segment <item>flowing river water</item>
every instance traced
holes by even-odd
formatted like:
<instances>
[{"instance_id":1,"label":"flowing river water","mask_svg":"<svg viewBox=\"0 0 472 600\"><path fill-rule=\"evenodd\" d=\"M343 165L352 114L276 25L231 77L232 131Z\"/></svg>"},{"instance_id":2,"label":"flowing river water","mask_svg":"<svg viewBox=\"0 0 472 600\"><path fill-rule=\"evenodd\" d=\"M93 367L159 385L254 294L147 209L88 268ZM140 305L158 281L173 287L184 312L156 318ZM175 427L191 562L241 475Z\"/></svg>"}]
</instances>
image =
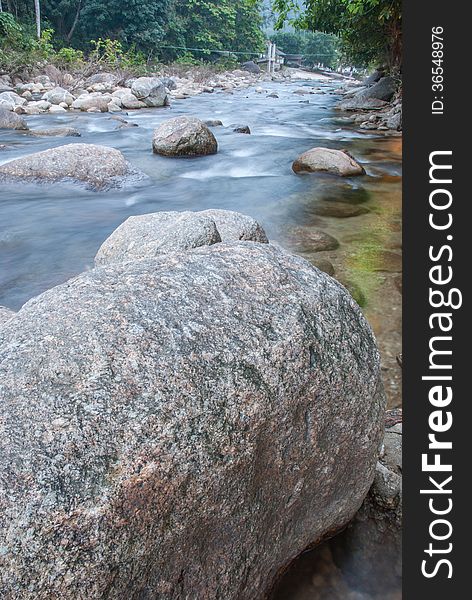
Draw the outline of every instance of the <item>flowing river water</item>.
<instances>
[{"instance_id":1,"label":"flowing river water","mask_svg":"<svg viewBox=\"0 0 472 600\"><path fill-rule=\"evenodd\" d=\"M335 276L345 284L361 305L376 334L382 356L384 379L390 407L401 406L400 369L395 358L401 351L401 137L383 132L363 131L355 128L335 107L340 98L336 93L339 83L322 80L273 82L263 85L270 92L276 92L279 98L272 98L251 88L228 93L203 94L187 100L175 100L170 108L142 110L129 113L126 119L139 127L125 127L110 114L74 113L28 117L30 129L72 126L81 132L81 138L36 137L8 129L0 132L0 163L61 144L77 142L106 145L119 149L131 163L150 177L124 189L94 192L70 183L46 185L0 183L0 304L18 310L28 299L92 266L95 253L112 231L130 215L173 210L231 209L253 216L263 225L270 239L326 268L326 259L334 266ZM182 114L207 119L220 119L225 126L213 128L219 144L218 155L193 159L173 159L158 157L151 152L152 131L162 120ZM354 178L341 178L329 175L295 175L291 169L292 161L301 153L315 146L346 149L362 163L368 174ZM340 244L337 250L314 252L313 234L318 228L335 237ZM234 133L231 124L250 126L251 135ZM317 92L306 96L295 92L301 87Z\"/></svg>"}]
</instances>

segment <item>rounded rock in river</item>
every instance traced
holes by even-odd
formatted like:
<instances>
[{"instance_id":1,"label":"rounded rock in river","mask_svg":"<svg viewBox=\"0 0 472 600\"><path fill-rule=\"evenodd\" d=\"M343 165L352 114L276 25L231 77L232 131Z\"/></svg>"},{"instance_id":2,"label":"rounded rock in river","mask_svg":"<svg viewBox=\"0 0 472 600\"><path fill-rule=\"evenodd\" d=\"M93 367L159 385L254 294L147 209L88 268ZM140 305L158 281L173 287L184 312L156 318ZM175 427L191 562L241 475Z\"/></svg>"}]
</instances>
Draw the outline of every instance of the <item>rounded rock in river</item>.
<instances>
[{"instance_id":1,"label":"rounded rock in river","mask_svg":"<svg viewBox=\"0 0 472 600\"><path fill-rule=\"evenodd\" d=\"M193 117L179 116L163 122L154 132L153 141L153 151L157 154L168 157L194 157L214 154L218 151L218 146L216 138L205 123L197 118Z\"/></svg>"}]
</instances>

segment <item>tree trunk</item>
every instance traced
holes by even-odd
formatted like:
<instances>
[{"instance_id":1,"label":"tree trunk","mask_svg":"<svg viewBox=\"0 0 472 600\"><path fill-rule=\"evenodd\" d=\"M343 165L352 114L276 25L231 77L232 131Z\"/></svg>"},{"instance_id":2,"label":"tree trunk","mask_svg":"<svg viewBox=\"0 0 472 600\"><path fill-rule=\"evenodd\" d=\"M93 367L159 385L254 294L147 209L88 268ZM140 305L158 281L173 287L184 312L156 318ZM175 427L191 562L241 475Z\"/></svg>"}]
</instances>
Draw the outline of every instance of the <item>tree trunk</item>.
<instances>
[{"instance_id":1,"label":"tree trunk","mask_svg":"<svg viewBox=\"0 0 472 600\"><path fill-rule=\"evenodd\" d=\"M69 32L66 37L67 41L70 42L76 27L78 23L82 6L82 0L79 0L79 1L74 21L72 26Z\"/></svg>"},{"instance_id":2,"label":"tree trunk","mask_svg":"<svg viewBox=\"0 0 472 600\"><path fill-rule=\"evenodd\" d=\"M37 38L40 39L41 37L41 13L40 4L39 0L34 0L35 13L36 23L36 28Z\"/></svg>"}]
</instances>

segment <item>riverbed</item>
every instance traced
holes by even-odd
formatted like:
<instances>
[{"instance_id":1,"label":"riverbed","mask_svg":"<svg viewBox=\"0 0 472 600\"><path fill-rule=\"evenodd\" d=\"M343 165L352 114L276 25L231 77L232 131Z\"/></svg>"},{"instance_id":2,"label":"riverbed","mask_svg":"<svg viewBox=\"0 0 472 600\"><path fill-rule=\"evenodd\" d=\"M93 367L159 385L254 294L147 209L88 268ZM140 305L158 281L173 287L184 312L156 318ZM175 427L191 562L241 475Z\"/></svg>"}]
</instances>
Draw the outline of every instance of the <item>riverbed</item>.
<instances>
[{"instance_id":1,"label":"riverbed","mask_svg":"<svg viewBox=\"0 0 472 600\"><path fill-rule=\"evenodd\" d=\"M202 94L187 100L174 100L169 108L141 110L119 115L128 125L106 112L102 114L69 112L62 115L40 115L26 118L30 129L72 126L81 132L80 138L34 137L23 132L4 130L0 131L0 163L34 152L69 143L101 144L119 149L131 163L146 173L148 177L122 189L94 192L70 183L47 185L0 183L0 304L17 310L29 299L93 266L93 258L102 243L128 216L159 211L219 208L234 210L253 216L263 225L270 239L318 264L323 258L334 266L334 276L347 286L361 305L376 334L382 357L384 380L390 407L401 406L401 370L396 361L401 346L401 136L389 133L358 130L335 107L340 99L337 93L341 83L321 78L317 80L271 82L262 84L264 91L250 88L229 93ZM220 119L224 125L212 128L220 147L217 155L192 159L170 159L153 155L151 148L152 130L164 120L177 115L191 115L203 119ZM365 168L367 175L354 178L340 178L329 175L295 175L291 169L292 161L301 153L316 145L348 150ZM341 245L335 251L313 252L310 233L319 228L335 237ZM251 135L233 132L236 125L249 125ZM300 94L300 88L314 93ZM268 97L274 91L278 97Z\"/></svg>"}]
</instances>

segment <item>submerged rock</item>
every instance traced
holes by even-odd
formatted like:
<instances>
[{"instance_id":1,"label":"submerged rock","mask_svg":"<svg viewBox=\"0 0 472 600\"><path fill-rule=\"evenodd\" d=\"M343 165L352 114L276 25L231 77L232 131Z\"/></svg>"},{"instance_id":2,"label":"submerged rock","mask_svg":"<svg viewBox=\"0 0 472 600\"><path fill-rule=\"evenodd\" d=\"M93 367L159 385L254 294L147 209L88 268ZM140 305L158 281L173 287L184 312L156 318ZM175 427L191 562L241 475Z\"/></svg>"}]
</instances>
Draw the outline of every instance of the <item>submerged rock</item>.
<instances>
[{"instance_id":1,"label":"submerged rock","mask_svg":"<svg viewBox=\"0 0 472 600\"><path fill-rule=\"evenodd\" d=\"M69 127L60 127L62 128L40 129L30 130L29 135L40 137L80 137L81 133L75 128Z\"/></svg>"},{"instance_id":2,"label":"submerged rock","mask_svg":"<svg viewBox=\"0 0 472 600\"><path fill-rule=\"evenodd\" d=\"M293 163L292 168L295 173L303 173L326 172L342 176L356 176L366 174L364 169L346 150L340 150L318 147L307 151L301 155Z\"/></svg>"},{"instance_id":3,"label":"submerged rock","mask_svg":"<svg viewBox=\"0 0 472 600\"><path fill-rule=\"evenodd\" d=\"M309 210L314 214L320 216L339 218L348 218L370 213L369 209L358 204L350 204L342 202L326 201L319 201Z\"/></svg>"},{"instance_id":4,"label":"submerged rock","mask_svg":"<svg viewBox=\"0 0 472 600\"><path fill-rule=\"evenodd\" d=\"M10 178L22 181L34 180L52 182L68 179L86 184L95 190L117 184L127 177L135 173L120 151L108 147L89 144L68 144L25 156L0 165L0 177Z\"/></svg>"},{"instance_id":5,"label":"submerged rock","mask_svg":"<svg viewBox=\"0 0 472 600\"><path fill-rule=\"evenodd\" d=\"M136 598L252 600L263 597L279 571L311 544L344 526L354 515L371 485L382 435L384 402L378 354L372 332L360 311L343 288L303 260L269 244L239 241L91 270L29 301L0 331L0 419L0 489L1 589L6 598L77 600L86 590L87 600Z\"/></svg>"},{"instance_id":6,"label":"submerged rock","mask_svg":"<svg viewBox=\"0 0 472 600\"><path fill-rule=\"evenodd\" d=\"M323 231L310 226L295 226L290 229L289 234L289 242L290 248L297 252L315 252L335 250L339 247L339 242L337 239Z\"/></svg>"},{"instance_id":7,"label":"submerged rock","mask_svg":"<svg viewBox=\"0 0 472 600\"><path fill-rule=\"evenodd\" d=\"M0 129L29 130L25 120L14 112L6 109L0 106Z\"/></svg>"},{"instance_id":8,"label":"submerged rock","mask_svg":"<svg viewBox=\"0 0 472 600\"><path fill-rule=\"evenodd\" d=\"M153 142L153 151L157 154L168 157L194 157L214 154L218 151L218 146L216 138L207 126L200 120L194 117L179 116L164 122L154 131Z\"/></svg>"},{"instance_id":9,"label":"submerged rock","mask_svg":"<svg viewBox=\"0 0 472 600\"><path fill-rule=\"evenodd\" d=\"M95 265L102 265L125 261L152 257L173 252L189 250L202 246L209 246L219 242L242 241L255 241L267 243L267 237L261 226L252 218L237 212L213 209L199 212L160 212L129 217L123 224L118 227L102 245L95 258Z\"/></svg>"},{"instance_id":10,"label":"submerged rock","mask_svg":"<svg viewBox=\"0 0 472 600\"><path fill-rule=\"evenodd\" d=\"M236 125L238 126L233 126L233 132L244 134L251 134L251 131L248 125Z\"/></svg>"}]
</instances>

